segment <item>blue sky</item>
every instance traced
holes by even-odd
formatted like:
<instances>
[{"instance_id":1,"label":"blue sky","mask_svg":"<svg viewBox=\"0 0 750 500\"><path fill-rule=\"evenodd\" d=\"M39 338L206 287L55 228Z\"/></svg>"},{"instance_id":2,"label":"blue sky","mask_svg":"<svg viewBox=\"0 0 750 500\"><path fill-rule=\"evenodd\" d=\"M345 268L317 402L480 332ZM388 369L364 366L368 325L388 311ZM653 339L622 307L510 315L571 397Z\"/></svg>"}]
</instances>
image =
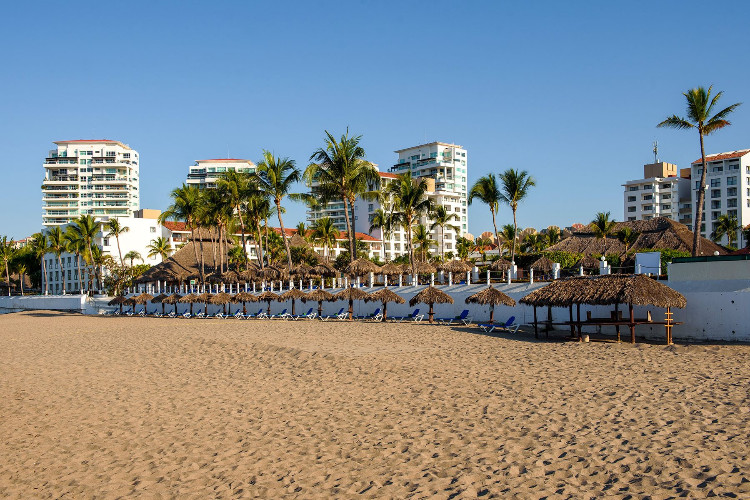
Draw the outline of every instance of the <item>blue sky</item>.
<instances>
[{"instance_id":1,"label":"blue sky","mask_svg":"<svg viewBox=\"0 0 750 500\"><path fill-rule=\"evenodd\" d=\"M115 4L76 2L14 2L4 8L4 46L0 53L0 165L6 184L0 199L0 234L21 238L40 229L42 163L54 140L105 138L125 141L141 153L141 207L165 209L170 190L182 182L194 160L228 156L258 160L264 148L294 159L304 169L312 152L323 143L324 130L362 134L368 158L385 169L396 161L394 150L434 140L457 142L469 150L469 181L510 168L528 169L538 184L519 209L519 227L588 223L597 211L611 211L616 220L622 219L622 182L642 176L642 164L652 161L651 143L658 139L663 160L685 167L699 156L697 133L654 128L668 114L684 112L683 90L710 83L725 93L723 104L750 100L747 30L735 21L750 17L748 2L513 2L131 2ZM750 148L750 102L733 114L733 126L707 139L708 153ZM476 235L491 227L489 212L481 203L470 207L470 231ZM286 226L304 219L304 205L287 203ZM502 207L498 223L511 222L510 209Z\"/></svg>"}]
</instances>

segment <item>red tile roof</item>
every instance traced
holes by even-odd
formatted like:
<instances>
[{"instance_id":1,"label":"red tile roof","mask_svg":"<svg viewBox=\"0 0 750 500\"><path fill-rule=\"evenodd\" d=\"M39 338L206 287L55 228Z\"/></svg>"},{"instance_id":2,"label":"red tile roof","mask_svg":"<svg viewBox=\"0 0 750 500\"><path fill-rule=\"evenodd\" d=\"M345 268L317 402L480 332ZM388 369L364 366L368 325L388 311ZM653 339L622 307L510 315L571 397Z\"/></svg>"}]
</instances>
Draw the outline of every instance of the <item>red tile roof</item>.
<instances>
[{"instance_id":1,"label":"red tile roof","mask_svg":"<svg viewBox=\"0 0 750 500\"><path fill-rule=\"evenodd\" d=\"M398 177L396 174L384 172L379 172L379 176L385 178L389 178L394 179Z\"/></svg>"},{"instance_id":2,"label":"red tile roof","mask_svg":"<svg viewBox=\"0 0 750 500\"><path fill-rule=\"evenodd\" d=\"M706 162L710 162L715 161L728 159L739 158L746 155L746 154L750 153L750 149L744 149L746 150L741 150L723 153L711 155L706 155ZM702 164L702 159L699 158L691 164Z\"/></svg>"},{"instance_id":3,"label":"red tile roof","mask_svg":"<svg viewBox=\"0 0 750 500\"><path fill-rule=\"evenodd\" d=\"M164 221L162 224L164 227L173 232L190 232L186 227L186 223L179 221Z\"/></svg>"}]
</instances>

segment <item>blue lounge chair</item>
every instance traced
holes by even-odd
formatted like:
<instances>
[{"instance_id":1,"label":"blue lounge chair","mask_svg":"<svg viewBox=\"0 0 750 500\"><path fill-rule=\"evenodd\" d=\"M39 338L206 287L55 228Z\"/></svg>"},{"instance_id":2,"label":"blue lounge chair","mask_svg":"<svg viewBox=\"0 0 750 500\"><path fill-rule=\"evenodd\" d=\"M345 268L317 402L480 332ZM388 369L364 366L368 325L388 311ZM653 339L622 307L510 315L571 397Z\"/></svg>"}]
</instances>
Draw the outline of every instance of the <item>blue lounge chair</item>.
<instances>
[{"instance_id":1,"label":"blue lounge chair","mask_svg":"<svg viewBox=\"0 0 750 500\"><path fill-rule=\"evenodd\" d=\"M242 315L242 319L251 319L258 318L263 312L263 308L260 308L257 313L254 314L250 313L246 314L248 315Z\"/></svg>"},{"instance_id":2,"label":"blue lounge chair","mask_svg":"<svg viewBox=\"0 0 750 500\"><path fill-rule=\"evenodd\" d=\"M313 319L317 314L318 313L314 312L314 308L311 307L305 314L296 315L291 317L295 320L301 319L299 318Z\"/></svg>"},{"instance_id":3,"label":"blue lounge chair","mask_svg":"<svg viewBox=\"0 0 750 500\"><path fill-rule=\"evenodd\" d=\"M392 317L391 319L394 321L400 322L407 321L419 322L420 321L424 318L424 314L419 314L420 309L418 308L414 310L414 311L411 315L403 317Z\"/></svg>"},{"instance_id":4,"label":"blue lounge chair","mask_svg":"<svg viewBox=\"0 0 750 500\"><path fill-rule=\"evenodd\" d=\"M284 309L281 313L277 314L273 314L269 316L266 316L270 319L286 319L288 315L287 313L287 309Z\"/></svg>"},{"instance_id":5,"label":"blue lounge chair","mask_svg":"<svg viewBox=\"0 0 750 500\"><path fill-rule=\"evenodd\" d=\"M363 316L359 316L355 317L355 319L362 320L377 320L382 319L382 315L381 310L380 308L377 308L372 314Z\"/></svg>"},{"instance_id":6,"label":"blue lounge chair","mask_svg":"<svg viewBox=\"0 0 750 500\"><path fill-rule=\"evenodd\" d=\"M321 316L321 319L324 321L335 318L340 320L343 313L344 315L349 314L344 312L344 308L342 307L339 311L338 313L331 315L325 316Z\"/></svg>"},{"instance_id":7,"label":"blue lounge chair","mask_svg":"<svg viewBox=\"0 0 750 500\"><path fill-rule=\"evenodd\" d=\"M460 315L452 318L438 318L435 320L444 325L450 325L455 322L457 323L462 322L465 326L472 322L472 318L468 316L469 310L463 310Z\"/></svg>"},{"instance_id":8,"label":"blue lounge chair","mask_svg":"<svg viewBox=\"0 0 750 500\"><path fill-rule=\"evenodd\" d=\"M516 333L520 325L515 323L515 317L511 316L504 324L479 324L478 326L484 331L490 333L497 329L497 330L502 331L506 331L510 333Z\"/></svg>"}]
</instances>

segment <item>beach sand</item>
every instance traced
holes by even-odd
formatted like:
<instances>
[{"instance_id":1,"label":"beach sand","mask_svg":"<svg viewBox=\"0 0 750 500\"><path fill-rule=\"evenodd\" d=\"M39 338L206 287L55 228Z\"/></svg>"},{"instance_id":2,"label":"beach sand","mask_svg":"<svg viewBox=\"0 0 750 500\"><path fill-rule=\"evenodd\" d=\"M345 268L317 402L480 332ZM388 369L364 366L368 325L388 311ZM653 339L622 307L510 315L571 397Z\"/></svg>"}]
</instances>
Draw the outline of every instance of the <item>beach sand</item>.
<instances>
[{"instance_id":1,"label":"beach sand","mask_svg":"<svg viewBox=\"0 0 750 500\"><path fill-rule=\"evenodd\" d=\"M426 325L89 317L63 313L29 312L0 315L0 495L4 498L112 498L131 495L149 498L264 497L424 497L613 498L730 495L750 498L750 346L675 346L590 343L535 342L532 335L489 336L466 329Z\"/></svg>"}]
</instances>

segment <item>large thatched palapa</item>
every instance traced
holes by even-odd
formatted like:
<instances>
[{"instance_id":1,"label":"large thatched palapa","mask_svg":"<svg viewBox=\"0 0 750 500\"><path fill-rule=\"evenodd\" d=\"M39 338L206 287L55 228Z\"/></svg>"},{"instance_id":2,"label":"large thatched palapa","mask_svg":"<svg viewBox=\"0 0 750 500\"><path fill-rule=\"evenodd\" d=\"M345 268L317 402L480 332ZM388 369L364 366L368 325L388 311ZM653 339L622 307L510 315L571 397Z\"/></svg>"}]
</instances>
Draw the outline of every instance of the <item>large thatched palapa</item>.
<instances>
[{"instance_id":1,"label":"large thatched palapa","mask_svg":"<svg viewBox=\"0 0 750 500\"><path fill-rule=\"evenodd\" d=\"M611 235L606 239L606 253L620 255L625 253L625 245L617 239L616 233L626 227L639 234L636 240L627 250L638 251L660 249L667 249L688 252L692 251L693 234L685 225L666 218L659 217L646 221L632 221L616 223ZM598 239L590 227L585 228L574 232L571 236L548 248L547 251L561 251L579 253L586 255L601 255L604 250L604 239ZM702 255L712 255L717 252L722 255L726 253L724 248L710 240L702 237L700 245Z\"/></svg>"},{"instance_id":2,"label":"large thatched palapa","mask_svg":"<svg viewBox=\"0 0 750 500\"><path fill-rule=\"evenodd\" d=\"M364 276L370 273L374 273L376 274L381 272L381 268L372 262L366 259L359 258L349 264L345 269L345 273L351 276Z\"/></svg>"},{"instance_id":3,"label":"large thatched palapa","mask_svg":"<svg viewBox=\"0 0 750 500\"><path fill-rule=\"evenodd\" d=\"M467 304L472 303L476 303L482 305L491 305L489 323L494 323L494 309L495 305L504 305L512 307L516 305L516 302L509 296L490 285L489 287L466 298L465 301Z\"/></svg>"},{"instance_id":4,"label":"large thatched palapa","mask_svg":"<svg viewBox=\"0 0 750 500\"><path fill-rule=\"evenodd\" d=\"M182 297L182 296L177 293L173 293L173 294L169 296L162 300L162 304L170 304L174 305L174 313L176 316L177 312L177 305Z\"/></svg>"},{"instance_id":5,"label":"large thatched palapa","mask_svg":"<svg viewBox=\"0 0 750 500\"><path fill-rule=\"evenodd\" d=\"M257 296L258 301L266 301L268 305L267 313L270 317L271 314L271 307L270 305L272 301L278 301L280 296L275 293L270 291L265 291Z\"/></svg>"},{"instance_id":6,"label":"large thatched palapa","mask_svg":"<svg viewBox=\"0 0 750 500\"><path fill-rule=\"evenodd\" d=\"M309 301L313 301L318 302L318 317L322 317L322 301L331 301L335 300L334 295L327 291L322 289L316 289L311 292L307 293L305 297L303 298L303 302Z\"/></svg>"},{"instance_id":7,"label":"large thatched palapa","mask_svg":"<svg viewBox=\"0 0 750 500\"><path fill-rule=\"evenodd\" d=\"M243 315L247 315L246 302L257 302L258 300L256 296L248 292L243 291L236 294L232 297L232 302L237 303L242 303L243 307Z\"/></svg>"},{"instance_id":8,"label":"large thatched palapa","mask_svg":"<svg viewBox=\"0 0 750 500\"><path fill-rule=\"evenodd\" d=\"M470 272L471 270L471 265L461 260L451 260L447 262L440 265L439 269L447 273L449 272L455 274Z\"/></svg>"},{"instance_id":9,"label":"large thatched palapa","mask_svg":"<svg viewBox=\"0 0 750 500\"><path fill-rule=\"evenodd\" d=\"M279 298L280 301L289 300L292 302L291 307L291 315L297 314L295 312L295 300L304 299L308 295L304 292L296 288L293 288L281 294Z\"/></svg>"},{"instance_id":10,"label":"large thatched palapa","mask_svg":"<svg viewBox=\"0 0 750 500\"><path fill-rule=\"evenodd\" d=\"M434 323L434 304L436 303L440 304L447 303L454 304L454 299L444 292L432 286L429 286L410 299L409 303L411 307L415 306L418 303L423 303L429 305L429 323Z\"/></svg>"},{"instance_id":11,"label":"large thatched palapa","mask_svg":"<svg viewBox=\"0 0 750 500\"><path fill-rule=\"evenodd\" d=\"M389 262L381 267L380 274L386 276L396 276L404 274L405 270L403 266L392 262Z\"/></svg>"},{"instance_id":12,"label":"large thatched palapa","mask_svg":"<svg viewBox=\"0 0 750 500\"><path fill-rule=\"evenodd\" d=\"M550 273L553 269L553 264L551 260L549 260L546 256L542 256L529 266L530 268L543 273Z\"/></svg>"},{"instance_id":13,"label":"large thatched palapa","mask_svg":"<svg viewBox=\"0 0 750 500\"><path fill-rule=\"evenodd\" d=\"M382 320L383 322L387 320L387 304L391 301L402 305L406 301L400 296L388 288L383 288L370 294L364 301L369 302L373 301L382 303Z\"/></svg>"},{"instance_id":14,"label":"large thatched palapa","mask_svg":"<svg viewBox=\"0 0 750 500\"><path fill-rule=\"evenodd\" d=\"M336 300L348 300L348 313L350 321L353 317L353 300L363 300L367 298L368 294L362 290L358 288L351 287L347 287L342 290L334 295Z\"/></svg>"}]
</instances>

